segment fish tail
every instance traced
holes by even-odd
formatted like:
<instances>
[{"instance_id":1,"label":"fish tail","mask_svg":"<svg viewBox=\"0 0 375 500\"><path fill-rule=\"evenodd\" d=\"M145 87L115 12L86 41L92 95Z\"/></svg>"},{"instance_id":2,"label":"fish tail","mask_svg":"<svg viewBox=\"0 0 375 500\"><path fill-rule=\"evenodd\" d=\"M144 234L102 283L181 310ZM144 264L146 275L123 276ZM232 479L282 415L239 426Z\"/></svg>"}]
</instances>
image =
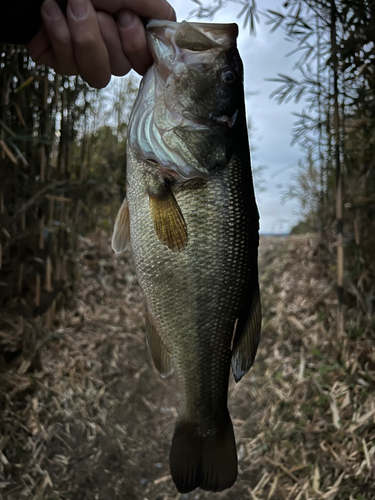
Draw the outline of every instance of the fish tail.
<instances>
[{"instance_id":1,"label":"fish tail","mask_svg":"<svg viewBox=\"0 0 375 500\"><path fill-rule=\"evenodd\" d=\"M232 423L228 411L226 416L213 428L203 432L197 424L181 420L177 423L174 434L170 455L170 466L172 478L179 492L186 493L199 487L204 490L217 492L231 487L237 476L237 459L236 446Z\"/></svg>"}]
</instances>

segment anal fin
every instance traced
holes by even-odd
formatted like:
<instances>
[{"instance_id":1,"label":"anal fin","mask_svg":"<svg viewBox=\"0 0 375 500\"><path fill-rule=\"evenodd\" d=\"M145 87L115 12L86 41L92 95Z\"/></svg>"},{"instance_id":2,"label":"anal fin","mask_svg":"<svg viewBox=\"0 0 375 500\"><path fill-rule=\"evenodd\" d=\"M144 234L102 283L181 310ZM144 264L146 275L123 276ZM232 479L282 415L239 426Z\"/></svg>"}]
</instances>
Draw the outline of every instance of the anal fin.
<instances>
[{"instance_id":1,"label":"anal fin","mask_svg":"<svg viewBox=\"0 0 375 500\"><path fill-rule=\"evenodd\" d=\"M187 226L180 208L169 185L165 183L158 193L149 193L149 200L150 212L155 231L160 241L166 245L172 251L180 251L185 247L188 238L187 231Z\"/></svg>"},{"instance_id":2,"label":"anal fin","mask_svg":"<svg viewBox=\"0 0 375 500\"><path fill-rule=\"evenodd\" d=\"M115 223L114 228L111 245L113 250L117 253L123 252L127 244L130 240L130 222L128 201L125 198L118 212Z\"/></svg>"},{"instance_id":3,"label":"anal fin","mask_svg":"<svg viewBox=\"0 0 375 500\"><path fill-rule=\"evenodd\" d=\"M165 377L172 373L173 369L171 355L165 346L162 340L155 327L153 322L148 313L146 315L146 326L147 342L154 364L156 368L163 377Z\"/></svg>"},{"instance_id":4,"label":"anal fin","mask_svg":"<svg viewBox=\"0 0 375 500\"><path fill-rule=\"evenodd\" d=\"M257 285L248 313L239 318L234 339L231 364L234 377L236 382L240 381L243 376L249 371L254 361L260 337L262 319L259 286Z\"/></svg>"}]
</instances>

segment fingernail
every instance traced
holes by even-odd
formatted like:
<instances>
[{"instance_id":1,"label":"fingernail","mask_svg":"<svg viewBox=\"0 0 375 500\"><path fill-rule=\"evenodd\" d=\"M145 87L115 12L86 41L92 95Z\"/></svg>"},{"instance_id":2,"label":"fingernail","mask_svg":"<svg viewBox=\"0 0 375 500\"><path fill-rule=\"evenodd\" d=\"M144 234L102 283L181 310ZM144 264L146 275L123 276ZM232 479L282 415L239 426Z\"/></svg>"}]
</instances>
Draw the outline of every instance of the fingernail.
<instances>
[{"instance_id":1,"label":"fingernail","mask_svg":"<svg viewBox=\"0 0 375 500\"><path fill-rule=\"evenodd\" d=\"M127 28L133 23L135 15L130 11L128 11L126 10L119 13L118 18L118 22L121 28Z\"/></svg>"},{"instance_id":2,"label":"fingernail","mask_svg":"<svg viewBox=\"0 0 375 500\"><path fill-rule=\"evenodd\" d=\"M70 0L69 4L73 14L76 19L83 19L87 16L88 10L88 4L87 0Z\"/></svg>"},{"instance_id":3,"label":"fingernail","mask_svg":"<svg viewBox=\"0 0 375 500\"><path fill-rule=\"evenodd\" d=\"M42 7L43 11L49 18L53 19L57 19L61 16L62 12L57 4L54 0L47 0L43 3Z\"/></svg>"}]
</instances>

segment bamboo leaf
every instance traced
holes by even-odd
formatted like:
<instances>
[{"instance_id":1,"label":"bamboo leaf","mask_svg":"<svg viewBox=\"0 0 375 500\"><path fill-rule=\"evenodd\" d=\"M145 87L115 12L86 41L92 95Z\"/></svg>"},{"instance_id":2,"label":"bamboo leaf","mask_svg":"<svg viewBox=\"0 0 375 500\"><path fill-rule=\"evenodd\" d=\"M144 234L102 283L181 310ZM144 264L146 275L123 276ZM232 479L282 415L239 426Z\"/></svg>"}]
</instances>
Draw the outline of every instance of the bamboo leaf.
<instances>
[{"instance_id":1,"label":"bamboo leaf","mask_svg":"<svg viewBox=\"0 0 375 500\"><path fill-rule=\"evenodd\" d=\"M1 145L4 152L12 162L13 163L16 165L18 163L17 159L12 153L6 144L4 140L1 139L0 141L0 145Z\"/></svg>"},{"instance_id":2,"label":"bamboo leaf","mask_svg":"<svg viewBox=\"0 0 375 500\"><path fill-rule=\"evenodd\" d=\"M25 89L27 87L35 80L35 76L31 76L20 85L15 92L18 93Z\"/></svg>"},{"instance_id":3,"label":"bamboo leaf","mask_svg":"<svg viewBox=\"0 0 375 500\"><path fill-rule=\"evenodd\" d=\"M13 142L9 139L8 138L8 142L12 147L16 153L17 155L21 160L24 165L28 167L29 165L29 164L21 152Z\"/></svg>"}]
</instances>

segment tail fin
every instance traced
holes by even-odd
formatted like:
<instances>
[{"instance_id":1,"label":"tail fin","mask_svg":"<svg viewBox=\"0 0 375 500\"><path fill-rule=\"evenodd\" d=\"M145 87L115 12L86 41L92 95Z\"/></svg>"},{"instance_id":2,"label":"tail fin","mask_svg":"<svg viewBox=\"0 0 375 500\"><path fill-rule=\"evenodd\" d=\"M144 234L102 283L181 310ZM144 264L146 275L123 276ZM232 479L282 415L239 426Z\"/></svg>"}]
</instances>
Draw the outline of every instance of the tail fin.
<instances>
[{"instance_id":1,"label":"tail fin","mask_svg":"<svg viewBox=\"0 0 375 500\"><path fill-rule=\"evenodd\" d=\"M170 455L170 466L172 478L179 492L186 493L199 487L204 490L217 492L231 487L237 478L237 457L235 440L232 423L228 412L227 417L218 427L204 433L196 424L184 421L177 422L175 430Z\"/></svg>"}]
</instances>

